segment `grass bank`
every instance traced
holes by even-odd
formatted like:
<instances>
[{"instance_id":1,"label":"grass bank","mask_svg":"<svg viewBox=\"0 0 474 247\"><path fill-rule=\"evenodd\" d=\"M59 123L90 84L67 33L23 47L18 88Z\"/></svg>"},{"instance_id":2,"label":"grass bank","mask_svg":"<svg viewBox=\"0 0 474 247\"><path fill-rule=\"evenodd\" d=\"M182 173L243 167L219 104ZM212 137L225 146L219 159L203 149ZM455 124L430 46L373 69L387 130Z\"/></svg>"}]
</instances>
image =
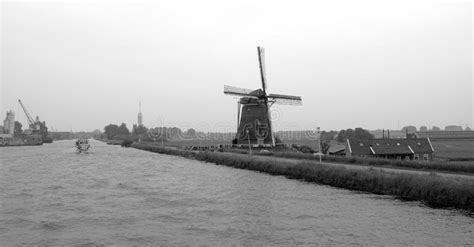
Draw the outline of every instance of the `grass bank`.
<instances>
[{"instance_id":1,"label":"grass bank","mask_svg":"<svg viewBox=\"0 0 474 247\"><path fill-rule=\"evenodd\" d=\"M365 170L354 170L328 165L323 165L307 161L303 161L295 165L283 161L267 160L251 156L233 153L205 152L195 152L138 144L133 144L132 147L144 150L160 153L181 156L198 160L236 168L252 170L266 173L274 175L283 175L289 178L302 180L348 189L387 195L391 195L404 200L416 200L421 201L430 206L435 207L449 207L466 210L470 212L474 212L474 181L450 179L434 175L429 175L397 174L380 171L375 169Z\"/></svg>"}]
</instances>

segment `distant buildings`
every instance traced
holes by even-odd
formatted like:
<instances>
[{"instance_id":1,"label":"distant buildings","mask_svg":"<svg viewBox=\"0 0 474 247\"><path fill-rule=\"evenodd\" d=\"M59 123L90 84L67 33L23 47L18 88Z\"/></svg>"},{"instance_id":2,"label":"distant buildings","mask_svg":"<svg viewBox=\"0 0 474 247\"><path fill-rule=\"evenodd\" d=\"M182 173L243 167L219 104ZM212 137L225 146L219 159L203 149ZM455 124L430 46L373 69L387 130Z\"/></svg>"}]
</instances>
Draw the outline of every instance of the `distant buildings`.
<instances>
[{"instance_id":1,"label":"distant buildings","mask_svg":"<svg viewBox=\"0 0 474 247\"><path fill-rule=\"evenodd\" d=\"M421 126L419 130L420 131L428 131L428 128L425 126Z\"/></svg>"},{"instance_id":2,"label":"distant buildings","mask_svg":"<svg viewBox=\"0 0 474 247\"><path fill-rule=\"evenodd\" d=\"M421 126L418 131L415 126L406 126L401 129L403 130L390 130L390 138L406 138L407 134L413 137L420 138L441 139L474 139L474 132L467 125L463 131L463 126L452 125L448 125L442 131L438 126L434 126L430 129L425 126ZM369 131L377 138L384 138L384 130L380 130Z\"/></svg>"},{"instance_id":3,"label":"distant buildings","mask_svg":"<svg viewBox=\"0 0 474 247\"><path fill-rule=\"evenodd\" d=\"M474 139L474 131L466 130L464 131L420 131L415 133L416 137L421 138L442 139Z\"/></svg>"},{"instance_id":4,"label":"distant buildings","mask_svg":"<svg viewBox=\"0 0 474 247\"><path fill-rule=\"evenodd\" d=\"M446 131L463 131L462 127L460 126L452 125L448 125L450 126L447 126L443 129Z\"/></svg>"},{"instance_id":5,"label":"distant buildings","mask_svg":"<svg viewBox=\"0 0 474 247\"><path fill-rule=\"evenodd\" d=\"M347 157L363 157L378 158L404 160L412 160L433 161L433 154L434 150L432 146L429 138L416 138L414 139L382 139L360 140L352 140L348 139L345 152Z\"/></svg>"},{"instance_id":6,"label":"distant buildings","mask_svg":"<svg viewBox=\"0 0 474 247\"><path fill-rule=\"evenodd\" d=\"M418 129L414 126L406 126L404 127L400 130L404 133L415 133L417 130Z\"/></svg>"}]
</instances>

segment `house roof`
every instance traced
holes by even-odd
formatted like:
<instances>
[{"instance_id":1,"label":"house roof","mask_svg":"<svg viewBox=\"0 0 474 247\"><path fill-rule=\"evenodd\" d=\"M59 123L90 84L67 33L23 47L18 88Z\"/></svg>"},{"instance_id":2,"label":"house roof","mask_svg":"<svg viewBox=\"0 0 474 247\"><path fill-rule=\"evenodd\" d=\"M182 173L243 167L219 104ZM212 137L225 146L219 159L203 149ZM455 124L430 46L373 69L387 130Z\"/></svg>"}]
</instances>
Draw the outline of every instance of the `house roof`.
<instances>
[{"instance_id":1,"label":"house roof","mask_svg":"<svg viewBox=\"0 0 474 247\"><path fill-rule=\"evenodd\" d=\"M348 140L352 151L352 154L357 155L388 155L403 154L407 155L417 153L432 153L433 151L430 143L428 138L419 138L417 139L382 139L360 140Z\"/></svg>"},{"instance_id":2,"label":"house roof","mask_svg":"<svg viewBox=\"0 0 474 247\"><path fill-rule=\"evenodd\" d=\"M328 152L332 154L333 153L335 153L340 152L345 150L346 146L344 145L338 144L334 144L336 145L331 145L329 149L328 148Z\"/></svg>"}]
</instances>

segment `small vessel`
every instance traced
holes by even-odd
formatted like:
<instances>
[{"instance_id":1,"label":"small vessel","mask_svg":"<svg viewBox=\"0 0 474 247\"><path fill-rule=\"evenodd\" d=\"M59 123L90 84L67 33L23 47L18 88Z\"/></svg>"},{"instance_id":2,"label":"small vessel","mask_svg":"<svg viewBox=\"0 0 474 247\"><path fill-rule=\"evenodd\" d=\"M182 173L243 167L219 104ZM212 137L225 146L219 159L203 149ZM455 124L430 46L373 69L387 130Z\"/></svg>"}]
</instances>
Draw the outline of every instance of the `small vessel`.
<instances>
[{"instance_id":1,"label":"small vessel","mask_svg":"<svg viewBox=\"0 0 474 247\"><path fill-rule=\"evenodd\" d=\"M88 139L79 139L74 143L76 144L75 148L76 146L76 151L79 153L83 152L87 152L89 150L90 146L89 142L88 144Z\"/></svg>"}]
</instances>

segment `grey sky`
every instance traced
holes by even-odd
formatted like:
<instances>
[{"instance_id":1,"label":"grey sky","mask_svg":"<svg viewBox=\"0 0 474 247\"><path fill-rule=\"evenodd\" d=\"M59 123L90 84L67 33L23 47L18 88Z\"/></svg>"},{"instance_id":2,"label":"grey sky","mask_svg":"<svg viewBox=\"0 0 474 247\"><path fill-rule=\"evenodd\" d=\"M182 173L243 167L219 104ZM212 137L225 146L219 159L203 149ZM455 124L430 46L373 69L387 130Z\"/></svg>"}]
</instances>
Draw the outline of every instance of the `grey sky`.
<instances>
[{"instance_id":1,"label":"grey sky","mask_svg":"<svg viewBox=\"0 0 474 247\"><path fill-rule=\"evenodd\" d=\"M368 1L288 1L284 2L266 1L181 1L126 3L104 2L79 2L19 3L7 1L2 3L1 116L3 121L6 110L13 109L25 126L27 121L16 101L20 97L28 109L57 130L85 130L102 129L106 124L126 122L129 127L137 121L138 101L142 101L145 126L157 126L164 119L166 125L212 131L235 131L236 99L223 95L223 84L247 88L260 88L257 52L256 46L265 46L267 77L270 92L303 96L303 106L275 106L276 129L306 129L321 126L324 130L360 127L372 129L401 127L405 125L430 125L467 124L473 126L472 52L472 2Z\"/></svg>"}]
</instances>

